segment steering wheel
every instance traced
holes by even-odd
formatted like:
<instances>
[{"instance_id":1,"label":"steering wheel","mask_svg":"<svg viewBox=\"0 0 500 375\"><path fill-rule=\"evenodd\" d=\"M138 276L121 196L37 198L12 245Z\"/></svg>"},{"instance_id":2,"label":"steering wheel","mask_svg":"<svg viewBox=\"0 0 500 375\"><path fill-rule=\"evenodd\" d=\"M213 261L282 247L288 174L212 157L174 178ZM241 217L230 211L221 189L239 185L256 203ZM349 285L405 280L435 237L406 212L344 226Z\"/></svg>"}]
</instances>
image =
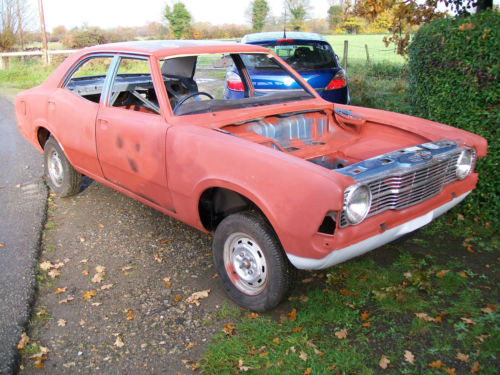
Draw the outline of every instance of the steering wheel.
<instances>
[{"instance_id":1,"label":"steering wheel","mask_svg":"<svg viewBox=\"0 0 500 375\"><path fill-rule=\"evenodd\" d=\"M177 114L177 110L189 99L195 96L204 95L208 97L212 100L214 99L213 96L208 93L199 91L201 92L197 92L191 93L185 96L181 99L178 102L174 108L173 111L174 114Z\"/></svg>"}]
</instances>

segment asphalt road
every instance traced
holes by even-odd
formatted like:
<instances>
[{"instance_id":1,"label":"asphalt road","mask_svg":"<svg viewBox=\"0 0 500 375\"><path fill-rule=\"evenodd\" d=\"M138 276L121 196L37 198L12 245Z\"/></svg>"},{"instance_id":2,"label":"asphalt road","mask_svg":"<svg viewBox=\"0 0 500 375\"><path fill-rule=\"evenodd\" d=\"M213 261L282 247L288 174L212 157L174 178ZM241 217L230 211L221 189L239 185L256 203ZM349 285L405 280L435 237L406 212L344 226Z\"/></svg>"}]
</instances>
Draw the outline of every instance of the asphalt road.
<instances>
[{"instance_id":1,"label":"asphalt road","mask_svg":"<svg viewBox=\"0 0 500 375\"><path fill-rule=\"evenodd\" d=\"M30 306L33 302L37 259L41 232L46 210L47 189L42 179L43 171L43 157L18 132L12 102L0 96L0 163L0 281L0 375L17 373L17 344L26 326L29 316Z\"/></svg>"}]
</instances>

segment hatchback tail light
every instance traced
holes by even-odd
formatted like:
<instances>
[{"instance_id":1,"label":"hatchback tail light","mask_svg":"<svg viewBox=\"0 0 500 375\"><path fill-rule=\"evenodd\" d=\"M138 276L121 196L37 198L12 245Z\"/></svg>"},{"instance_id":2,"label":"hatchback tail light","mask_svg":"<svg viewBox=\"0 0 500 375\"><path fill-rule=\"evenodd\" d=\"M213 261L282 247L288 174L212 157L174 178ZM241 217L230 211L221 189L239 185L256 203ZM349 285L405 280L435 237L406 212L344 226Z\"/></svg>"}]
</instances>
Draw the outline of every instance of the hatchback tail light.
<instances>
[{"instance_id":1,"label":"hatchback tail light","mask_svg":"<svg viewBox=\"0 0 500 375\"><path fill-rule=\"evenodd\" d=\"M244 91L244 86L242 81L239 75L233 72L228 72L226 76L227 84L229 89L235 91Z\"/></svg>"},{"instance_id":2,"label":"hatchback tail light","mask_svg":"<svg viewBox=\"0 0 500 375\"><path fill-rule=\"evenodd\" d=\"M342 70L337 72L333 78L329 83L326 88L326 90L340 89L346 86L346 79L345 74Z\"/></svg>"}]
</instances>

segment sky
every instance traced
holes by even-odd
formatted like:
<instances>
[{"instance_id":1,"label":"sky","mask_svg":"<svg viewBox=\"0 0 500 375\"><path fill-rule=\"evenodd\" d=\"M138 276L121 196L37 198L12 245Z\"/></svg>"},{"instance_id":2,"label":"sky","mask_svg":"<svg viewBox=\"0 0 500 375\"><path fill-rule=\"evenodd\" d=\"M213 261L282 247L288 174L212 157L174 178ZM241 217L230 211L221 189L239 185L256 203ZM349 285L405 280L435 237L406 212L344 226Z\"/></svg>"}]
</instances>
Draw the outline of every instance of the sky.
<instances>
[{"instance_id":1,"label":"sky","mask_svg":"<svg viewBox=\"0 0 500 375\"><path fill-rule=\"evenodd\" d=\"M89 26L98 26L102 28L110 28L120 26L141 26L153 21L162 22L165 4L174 4L175 0L43 0L46 25L48 31L59 25L63 25L69 29L76 26L81 26L85 23ZM237 24L250 24L246 16L249 0L182 0L191 14L194 22L209 22L215 25L219 25L232 23ZM312 18L325 18L329 7L329 0L310 0ZM283 0L268 0L271 10L271 15L280 16L283 8ZM37 0L30 0L33 8L37 10Z\"/></svg>"}]
</instances>

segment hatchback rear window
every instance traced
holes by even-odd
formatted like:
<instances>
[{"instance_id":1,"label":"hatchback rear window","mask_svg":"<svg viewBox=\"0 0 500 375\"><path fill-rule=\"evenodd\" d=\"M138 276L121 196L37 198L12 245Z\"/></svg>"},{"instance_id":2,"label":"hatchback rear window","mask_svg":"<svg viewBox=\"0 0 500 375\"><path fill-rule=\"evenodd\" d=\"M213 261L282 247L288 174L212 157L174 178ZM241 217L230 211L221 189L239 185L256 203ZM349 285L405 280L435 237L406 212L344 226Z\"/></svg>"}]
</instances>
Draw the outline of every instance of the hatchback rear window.
<instances>
[{"instance_id":1,"label":"hatchback rear window","mask_svg":"<svg viewBox=\"0 0 500 375\"><path fill-rule=\"evenodd\" d=\"M288 41L284 42L278 42L262 44L264 47L269 49L280 57L297 70L306 70L337 67L337 63L335 55L329 44L325 42L309 42Z\"/></svg>"}]
</instances>

